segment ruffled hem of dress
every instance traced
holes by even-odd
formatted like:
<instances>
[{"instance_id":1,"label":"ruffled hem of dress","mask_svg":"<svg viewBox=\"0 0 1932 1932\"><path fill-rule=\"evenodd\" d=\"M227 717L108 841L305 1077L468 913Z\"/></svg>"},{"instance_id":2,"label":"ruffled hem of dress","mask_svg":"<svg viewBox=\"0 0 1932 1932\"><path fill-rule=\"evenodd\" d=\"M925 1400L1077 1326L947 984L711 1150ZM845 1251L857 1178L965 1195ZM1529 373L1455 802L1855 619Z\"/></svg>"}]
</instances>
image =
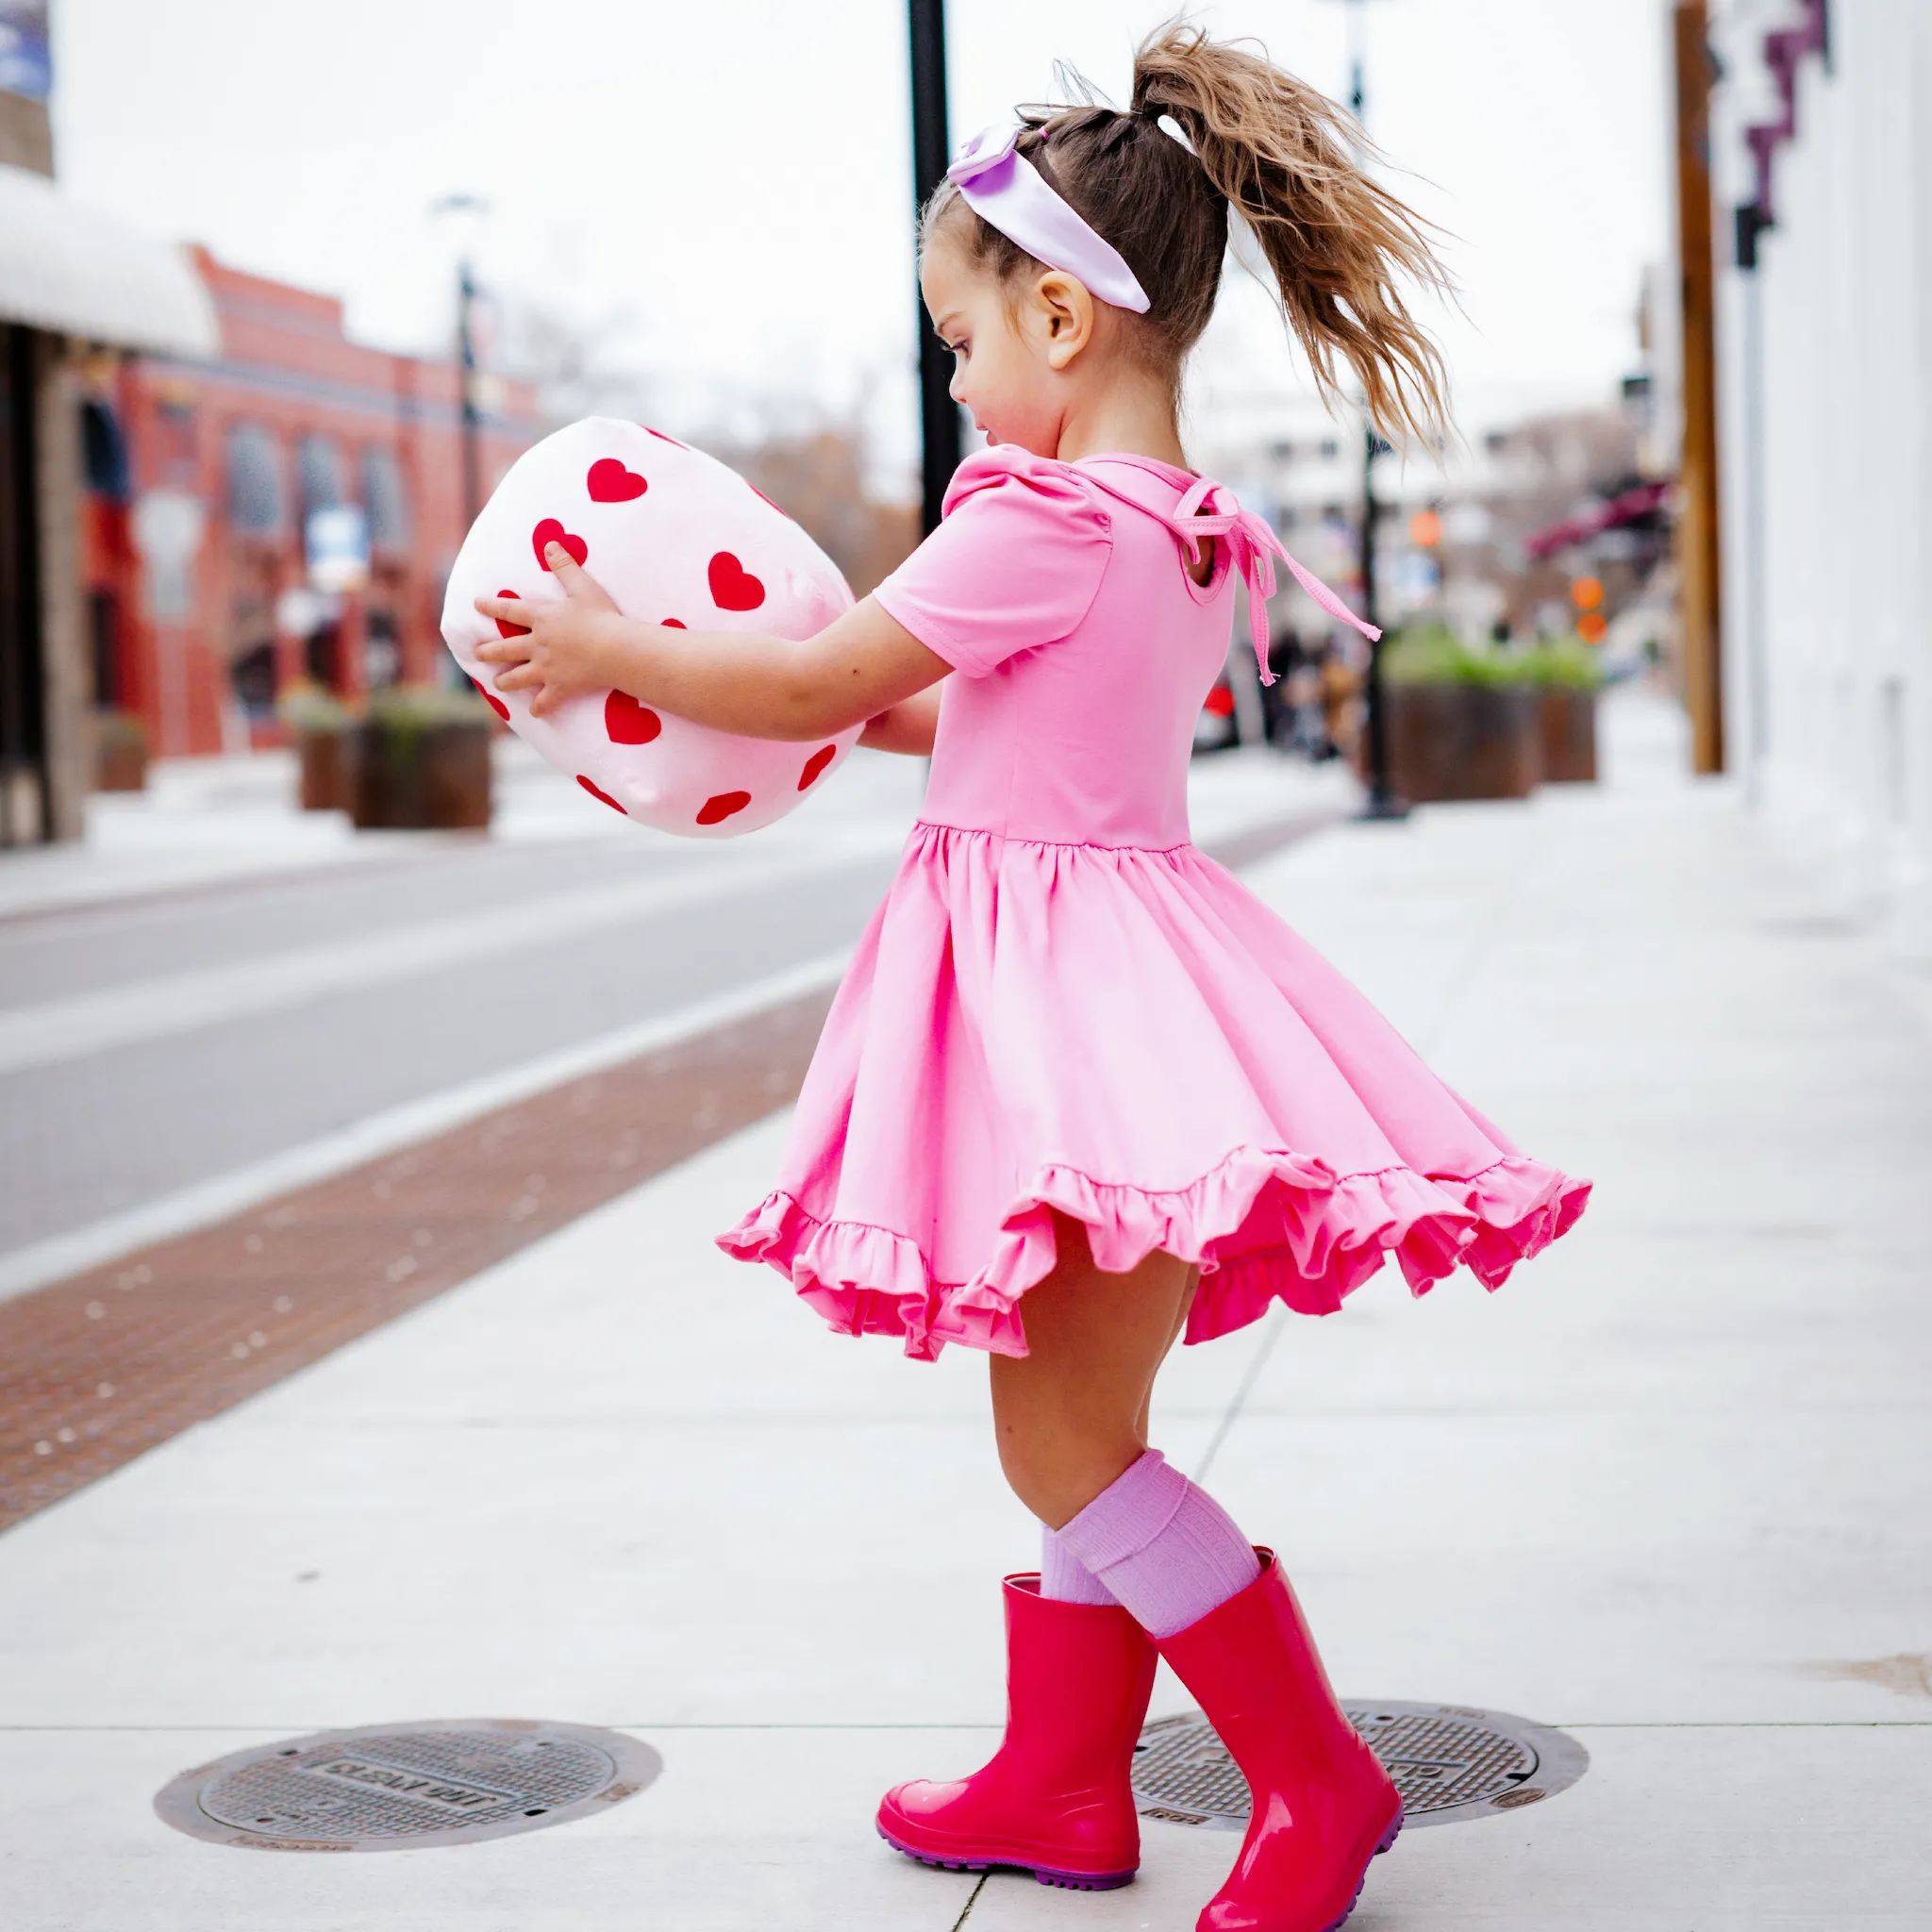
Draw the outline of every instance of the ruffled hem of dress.
<instances>
[{"instance_id":1,"label":"ruffled hem of dress","mask_svg":"<svg viewBox=\"0 0 1932 1932\"><path fill-rule=\"evenodd\" d=\"M1189 1187L1169 1191L1098 1181L1064 1164L1045 1164L1008 1212L988 1265L965 1283L938 1282L917 1242L875 1224L814 1217L787 1191L775 1191L717 1242L737 1258L764 1261L791 1279L798 1294L839 1333L902 1336L908 1357L933 1361L948 1341L1013 1357L1027 1353L1018 1302L1052 1269L1057 1254L1050 1209L1083 1223L1097 1265L1123 1274L1161 1249L1203 1270L1186 1340L1203 1341L1252 1324L1276 1300L1301 1314L1330 1314L1392 1255L1417 1296L1461 1265L1494 1291L1515 1267L1567 1231L1584 1210L1591 1185L1520 1155L1506 1156L1472 1176L1424 1175L1403 1167L1343 1175L1291 1151L1243 1147ZM1220 1252L1238 1234L1245 1235L1239 1252Z\"/></svg>"}]
</instances>

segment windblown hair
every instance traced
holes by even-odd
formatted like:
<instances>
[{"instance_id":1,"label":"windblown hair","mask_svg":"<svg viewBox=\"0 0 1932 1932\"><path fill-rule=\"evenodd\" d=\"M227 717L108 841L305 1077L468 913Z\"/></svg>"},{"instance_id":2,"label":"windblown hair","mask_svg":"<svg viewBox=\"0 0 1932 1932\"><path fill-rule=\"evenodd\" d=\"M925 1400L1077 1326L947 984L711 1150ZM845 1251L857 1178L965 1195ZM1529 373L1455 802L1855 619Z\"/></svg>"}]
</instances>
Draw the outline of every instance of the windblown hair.
<instances>
[{"instance_id":1,"label":"windblown hair","mask_svg":"<svg viewBox=\"0 0 1932 1932\"><path fill-rule=\"evenodd\" d=\"M1408 310L1400 284L1450 293L1453 285L1431 247L1431 225L1369 176L1365 164L1376 156L1349 114L1324 95L1245 48L1213 41L1201 29L1172 20L1137 49L1129 110L1092 104L1025 109L1018 151L1127 262L1151 300L1145 315L1118 312L1131 343L1178 393L1183 363L1208 325L1219 291L1231 209L1248 225L1266 261L1285 323L1305 351L1324 404L1337 404L1345 365L1360 385L1370 418L1393 440L1434 442L1448 427L1447 378L1438 349ZM971 209L950 182L941 184L923 213L923 235L959 233L973 260L1006 281L1043 266ZM1158 124L1165 118L1186 137L1186 146Z\"/></svg>"}]
</instances>

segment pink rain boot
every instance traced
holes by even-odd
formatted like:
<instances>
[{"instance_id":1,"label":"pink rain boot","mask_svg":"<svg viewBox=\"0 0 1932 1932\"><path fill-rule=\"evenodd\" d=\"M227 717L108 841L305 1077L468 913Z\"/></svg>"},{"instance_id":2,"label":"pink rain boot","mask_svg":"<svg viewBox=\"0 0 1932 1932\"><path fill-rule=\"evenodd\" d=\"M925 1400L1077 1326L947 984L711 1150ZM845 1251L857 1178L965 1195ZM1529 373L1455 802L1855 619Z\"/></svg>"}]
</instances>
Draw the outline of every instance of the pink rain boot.
<instances>
[{"instance_id":1,"label":"pink rain boot","mask_svg":"<svg viewBox=\"0 0 1932 1932\"><path fill-rule=\"evenodd\" d=\"M1123 1887L1136 1875L1140 1834L1128 1773L1149 1700L1156 1666L1155 1649L1136 1621L1119 1607L1081 1605L1041 1597L1037 1575L1008 1576L1004 1585L1008 1660L1008 1714L1004 1742L987 1766L960 1781L905 1783L888 1793L877 1815L878 1831L896 1849L927 1864L970 1871L1003 1865L1029 1871L1042 1884L1094 1890Z\"/></svg>"},{"instance_id":2,"label":"pink rain boot","mask_svg":"<svg viewBox=\"0 0 1932 1932\"><path fill-rule=\"evenodd\" d=\"M1373 1857L1391 1845L1402 1824L1402 1802L1385 1771L1339 1707L1297 1603L1271 1551L1257 1550L1263 1568L1258 1580L1183 1631L1159 1641L1158 1648L1194 1697L1247 1778L1254 1798L1250 1825L1230 1876L1198 1920L1197 1932L1335 1932L1354 1908Z\"/></svg>"}]
</instances>

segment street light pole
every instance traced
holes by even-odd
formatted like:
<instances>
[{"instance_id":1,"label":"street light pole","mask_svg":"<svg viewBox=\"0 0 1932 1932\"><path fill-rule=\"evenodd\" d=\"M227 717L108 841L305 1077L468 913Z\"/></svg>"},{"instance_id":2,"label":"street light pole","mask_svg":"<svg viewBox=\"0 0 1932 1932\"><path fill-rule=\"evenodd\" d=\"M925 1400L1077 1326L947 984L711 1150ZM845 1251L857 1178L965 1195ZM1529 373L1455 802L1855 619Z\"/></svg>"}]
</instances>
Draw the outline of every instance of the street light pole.
<instances>
[{"instance_id":1,"label":"street light pole","mask_svg":"<svg viewBox=\"0 0 1932 1932\"><path fill-rule=\"evenodd\" d=\"M464 244L458 258L458 341L460 388L460 454L462 494L465 528L475 525L482 508L481 425L475 333L475 308L477 292L471 248ZM479 216L487 211L487 204L479 197L463 192L442 196L433 207L433 213Z\"/></svg>"},{"instance_id":2,"label":"street light pole","mask_svg":"<svg viewBox=\"0 0 1932 1932\"><path fill-rule=\"evenodd\" d=\"M908 0L908 10L915 217L938 189L950 160L943 0ZM948 355L933 329L915 283L923 458L923 528L927 535L939 525L944 494L961 457L959 410L950 395L951 372Z\"/></svg>"},{"instance_id":3,"label":"street light pole","mask_svg":"<svg viewBox=\"0 0 1932 1932\"><path fill-rule=\"evenodd\" d=\"M1411 809L1393 786L1389 751L1382 640L1372 640L1364 692L1364 730L1367 741L1367 791L1359 816L1371 820L1402 820ZM1360 615L1372 627L1379 625L1376 581L1376 525L1378 512L1374 471L1375 459L1386 447L1373 420L1365 419L1363 427L1362 509L1358 552L1361 584ZM1349 10L1351 78L1351 108L1357 124L1365 127L1366 0L1343 0Z\"/></svg>"},{"instance_id":4,"label":"street light pole","mask_svg":"<svg viewBox=\"0 0 1932 1932\"><path fill-rule=\"evenodd\" d=\"M461 455L465 525L474 525L482 508L480 438L480 414L476 392L476 362L472 314L476 291L471 261L466 255L458 262L458 338L461 387Z\"/></svg>"}]
</instances>

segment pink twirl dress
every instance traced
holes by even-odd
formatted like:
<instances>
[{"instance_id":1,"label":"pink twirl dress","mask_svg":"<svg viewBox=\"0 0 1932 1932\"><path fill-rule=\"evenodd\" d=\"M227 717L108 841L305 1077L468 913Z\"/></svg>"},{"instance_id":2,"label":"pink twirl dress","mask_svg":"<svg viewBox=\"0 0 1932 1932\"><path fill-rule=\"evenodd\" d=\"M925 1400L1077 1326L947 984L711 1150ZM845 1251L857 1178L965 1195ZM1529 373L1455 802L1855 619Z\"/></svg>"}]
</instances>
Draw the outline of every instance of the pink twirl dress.
<instances>
[{"instance_id":1,"label":"pink twirl dress","mask_svg":"<svg viewBox=\"0 0 1932 1932\"><path fill-rule=\"evenodd\" d=\"M839 1331L901 1337L907 1355L931 1360L947 1342L1024 1355L1024 1295L1055 1263L1053 1208L1084 1224L1098 1266L1124 1272L1160 1248L1202 1269L1186 1339L1198 1342L1255 1322L1276 1298L1303 1313L1329 1313L1392 1254L1417 1293L1462 1264L1491 1288L1575 1221L1590 1188L1528 1158L1444 1086L1347 980L1190 841L1185 794L1194 717L1225 656L1237 573L1258 593L1272 581L1267 527L1213 486L1150 458L1108 455L1067 465L1000 445L971 458L956 475L941 527L874 594L895 619L949 663L924 812L837 996L802 1091L775 1190L720 1242L733 1256L770 1262ZM1219 535L1211 581L1193 584L1180 525Z\"/></svg>"}]
</instances>

